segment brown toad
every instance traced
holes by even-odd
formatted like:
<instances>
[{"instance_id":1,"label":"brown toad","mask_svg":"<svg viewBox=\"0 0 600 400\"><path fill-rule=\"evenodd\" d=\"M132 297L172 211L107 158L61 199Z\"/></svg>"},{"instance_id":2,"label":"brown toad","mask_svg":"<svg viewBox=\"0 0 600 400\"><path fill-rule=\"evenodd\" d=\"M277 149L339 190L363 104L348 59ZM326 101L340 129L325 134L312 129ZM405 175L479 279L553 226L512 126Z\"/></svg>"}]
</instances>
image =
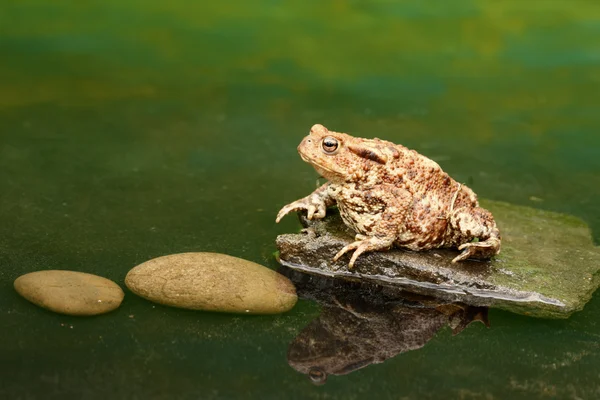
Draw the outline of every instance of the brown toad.
<instances>
[{"instance_id":1,"label":"brown toad","mask_svg":"<svg viewBox=\"0 0 600 400\"><path fill-rule=\"evenodd\" d=\"M348 265L351 269L359 255L365 252L389 249L394 245L416 251L444 247L456 247L463 252L451 261L456 262L469 258L486 259L499 253L501 241L499 231L491 213L479 206L476 195L470 188L457 182L441 169L438 164L414 151L384 140L356 138L346 134L330 131L320 124L312 126L310 133L297 147L303 161L310 163L328 181L308 196L283 207L277 215L277 222L290 211L307 210L309 219L325 217L327 207L337 204L341 216L344 222L357 233L354 242L341 249L334 258L335 262L348 251L355 250Z\"/></svg>"}]
</instances>

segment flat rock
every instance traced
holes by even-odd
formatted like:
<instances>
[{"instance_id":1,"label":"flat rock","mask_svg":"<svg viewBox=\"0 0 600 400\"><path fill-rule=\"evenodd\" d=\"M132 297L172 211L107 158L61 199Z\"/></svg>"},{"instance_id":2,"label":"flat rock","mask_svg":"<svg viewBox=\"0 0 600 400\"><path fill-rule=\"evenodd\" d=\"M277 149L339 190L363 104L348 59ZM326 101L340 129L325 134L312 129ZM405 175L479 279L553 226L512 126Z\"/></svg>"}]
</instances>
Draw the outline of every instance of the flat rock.
<instances>
[{"instance_id":1,"label":"flat rock","mask_svg":"<svg viewBox=\"0 0 600 400\"><path fill-rule=\"evenodd\" d=\"M499 202L481 201L482 205L493 213L502 234L502 251L491 261L468 261L455 264L450 263L458 251L444 249L421 252L415 252L399 249L361 254L352 271L348 270L349 253L336 262L331 259L341 248L353 240L354 233L344 225L335 210L328 210L328 216L324 220L308 221L303 214L299 214L302 223L307 229L302 233L280 235L277 239L280 263L298 271L353 280L363 280L402 288L407 291L471 305L493 307L531 316L546 318L566 318L574 312L581 310L600 284L600 249L593 244L588 226L580 220L572 216Z\"/></svg>"},{"instance_id":2,"label":"flat rock","mask_svg":"<svg viewBox=\"0 0 600 400\"><path fill-rule=\"evenodd\" d=\"M297 301L296 289L289 279L273 270L249 261L223 254L213 253L182 253L155 258L137 266L128 273L125 282L128 288L136 294L150 301L169 306L197 310L252 314L273 314L285 312L291 309Z\"/></svg>"},{"instance_id":3,"label":"flat rock","mask_svg":"<svg viewBox=\"0 0 600 400\"><path fill-rule=\"evenodd\" d=\"M76 316L88 316L106 313L119 307L124 297L124 291L114 282L102 277L86 273L61 270L47 270L29 273L17 278L14 283L15 290L24 298L41 307L57 313Z\"/></svg>"}]
</instances>

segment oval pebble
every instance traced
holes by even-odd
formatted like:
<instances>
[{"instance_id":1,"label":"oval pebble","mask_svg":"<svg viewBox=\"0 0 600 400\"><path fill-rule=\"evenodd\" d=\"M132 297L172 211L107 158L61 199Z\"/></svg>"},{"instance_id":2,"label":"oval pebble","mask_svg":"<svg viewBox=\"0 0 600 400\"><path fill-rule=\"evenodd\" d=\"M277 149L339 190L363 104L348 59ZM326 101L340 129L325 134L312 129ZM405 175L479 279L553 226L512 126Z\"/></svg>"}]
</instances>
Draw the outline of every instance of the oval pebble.
<instances>
[{"instance_id":1,"label":"oval pebble","mask_svg":"<svg viewBox=\"0 0 600 400\"><path fill-rule=\"evenodd\" d=\"M29 273L21 276L14 281L14 289L24 298L41 307L57 313L76 316L88 316L101 314L109 312L119 307L124 297L124 293L120 286L110 280L96 275L80 272L60 270L48 270Z\"/></svg>"},{"instance_id":2,"label":"oval pebble","mask_svg":"<svg viewBox=\"0 0 600 400\"><path fill-rule=\"evenodd\" d=\"M270 269L252 262L228 255L216 253L181 253L152 259L137 266L128 273L124 283L134 293L150 301L170 306L189 309L235 313L260 314L275 314L290 310L298 302L295 287L289 279Z\"/></svg>"}]
</instances>

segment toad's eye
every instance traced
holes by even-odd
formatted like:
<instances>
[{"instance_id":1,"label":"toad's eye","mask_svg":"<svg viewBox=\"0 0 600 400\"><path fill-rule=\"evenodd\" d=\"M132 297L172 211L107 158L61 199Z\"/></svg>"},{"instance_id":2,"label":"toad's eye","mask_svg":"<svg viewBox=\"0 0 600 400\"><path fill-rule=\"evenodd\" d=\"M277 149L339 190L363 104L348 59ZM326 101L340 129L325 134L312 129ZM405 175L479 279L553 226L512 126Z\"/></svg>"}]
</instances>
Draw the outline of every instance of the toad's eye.
<instances>
[{"instance_id":1,"label":"toad's eye","mask_svg":"<svg viewBox=\"0 0 600 400\"><path fill-rule=\"evenodd\" d=\"M323 139L322 144L323 151L328 154L332 154L335 153L338 148L338 142L335 138L328 136Z\"/></svg>"},{"instance_id":2,"label":"toad's eye","mask_svg":"<svg viewBox=\"0 0 600 400\"><path fill-rule=\"evenodd\" d=\"M321 368L317 367L311 367L308 373L309 378L313 383L317 385L321 385L325 383L327 379L327 375Z\"/></svg>"}]
</instances>

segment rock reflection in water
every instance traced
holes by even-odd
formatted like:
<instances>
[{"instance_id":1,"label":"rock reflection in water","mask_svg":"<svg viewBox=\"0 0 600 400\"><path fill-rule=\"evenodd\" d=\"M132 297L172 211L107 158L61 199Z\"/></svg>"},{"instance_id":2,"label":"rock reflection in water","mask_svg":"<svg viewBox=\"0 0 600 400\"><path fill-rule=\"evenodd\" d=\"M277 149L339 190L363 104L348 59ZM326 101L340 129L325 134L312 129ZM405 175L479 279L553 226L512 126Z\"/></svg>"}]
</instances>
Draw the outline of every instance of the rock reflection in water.
<instances>
[{"instance_id":1,"label":"rock reflection in water","mask_svg":"<svg viewBox=\"0 0 600 400\"><path fill-rule=\"evenodd\" d=\"M328 375L344 375L374 363L380 363L401 353L421 348L442 328L448 325L456 335L474 321L480 321L489 327L487 308L444 303L434 298L414 295L391 288L337 280L304 274L284 268L279 271L294 281L300 298L316 300L323 306L321 315L307 325L289 345L287 358L290 366L309 377L315 384L324 384Z\"/></svg>"}]
</instances>

